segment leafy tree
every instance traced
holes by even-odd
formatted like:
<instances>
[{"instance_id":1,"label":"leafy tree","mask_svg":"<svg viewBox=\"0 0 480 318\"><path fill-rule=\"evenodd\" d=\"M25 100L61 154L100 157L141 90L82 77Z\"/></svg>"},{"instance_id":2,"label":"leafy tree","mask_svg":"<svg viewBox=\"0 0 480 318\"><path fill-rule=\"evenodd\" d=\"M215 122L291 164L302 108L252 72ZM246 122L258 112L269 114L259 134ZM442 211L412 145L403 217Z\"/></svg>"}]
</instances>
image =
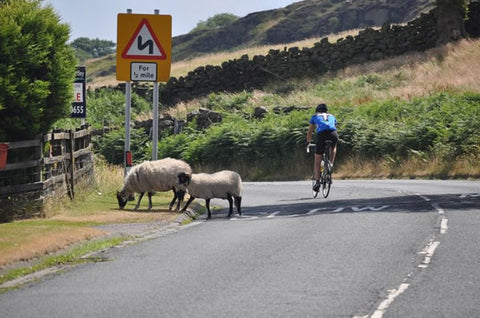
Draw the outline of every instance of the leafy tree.
<instances>
[{"instance_id":1,"label":"leafy tree","mask_svg":"<svg viewBox=\"0 0 480 318\"><path fill-rule=\"evenodd\" d=\"M436 0L438 16L437 21L437 28L438 36L437 45L445 44L449 42L458 40L466 36L464 21L467 16L468 2L467 0Z\"/></svg>"},{"instance_id":2,"label":"leafy tree","mask_svg":"<svg viewBox=\"0 0 480 318\"><path fill-rule=\"evenodd\" d=\"M0 140L6 140L10 141L34 138L37 134L47 132L56 120L68 115L73 95L72 90L76 62L73 51L67 43L69 36L69 25L60 23L59 18L50 6L42 7L40 0L5 0L0 3Z\"/></svg>"},{"instance_id":3,"label":"leafy tree","mask_svg":"<svg viewBox=\"0 0 480 318\"><path fill-rule=\"evenodd\" d=\"M239 17L235 15L228 13L220 13L222 14L217 14L212 17L209 18L205 21L199 21L196 27L190 31L190 33L200 31L211 30L223 27L228 25L232 23L238 19Z\"/></svg>"},{"instance_id":4,"label":"leafy tree","mask_svg":"<svg viewBox=\"0 0 480 318\"><path fill-rule=\"evenodd\" d=\"M82 60L85 60L85 58L95 58L108 55L114 53L116 44L112 41L96 39L90 39L85 37L81 37L74 40L70 45L75 49L77 53L77 57Z\"/></svg>"}]
</instances>

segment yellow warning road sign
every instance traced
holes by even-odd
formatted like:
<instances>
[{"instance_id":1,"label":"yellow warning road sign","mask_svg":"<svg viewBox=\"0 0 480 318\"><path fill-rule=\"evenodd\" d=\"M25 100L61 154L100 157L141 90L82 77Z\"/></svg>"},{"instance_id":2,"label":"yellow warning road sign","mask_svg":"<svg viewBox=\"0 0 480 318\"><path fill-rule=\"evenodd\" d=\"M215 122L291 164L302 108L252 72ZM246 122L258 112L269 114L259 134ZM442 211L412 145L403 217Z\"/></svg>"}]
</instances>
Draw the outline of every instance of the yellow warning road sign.
<instances>
[{"instance_id":1,"label":"yellow warning road sign","mask_svg":"<svg viewBox=\"0 0 480 318\"><path fill-rule=\"evenodd\" d=\"M171 32L172 19L170 15L146 14L118 14L117 19L117 63L116 68L117 80L122 81L146 81L167 82L170 76L172 39Z\"/></svg>"}]
</instances>

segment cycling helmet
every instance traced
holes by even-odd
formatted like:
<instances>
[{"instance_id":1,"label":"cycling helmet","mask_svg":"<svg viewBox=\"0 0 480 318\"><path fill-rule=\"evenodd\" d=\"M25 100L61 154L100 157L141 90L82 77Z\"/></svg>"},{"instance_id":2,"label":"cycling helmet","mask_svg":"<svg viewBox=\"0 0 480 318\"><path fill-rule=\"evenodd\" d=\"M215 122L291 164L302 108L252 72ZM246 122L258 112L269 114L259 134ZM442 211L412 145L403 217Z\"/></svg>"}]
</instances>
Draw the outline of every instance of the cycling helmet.
<instances>
[{"instance_id":1,"label":"cycling helmet","mask_svg":"<svg viewBox=\"0 0 480 318\"><path fill-rule=\"evenodd\" d=\"M319 113L326 113L328 110L328 108L326 104L323 103L319 104L316 108L316 112Z\"/></svg>"}]
</instances>

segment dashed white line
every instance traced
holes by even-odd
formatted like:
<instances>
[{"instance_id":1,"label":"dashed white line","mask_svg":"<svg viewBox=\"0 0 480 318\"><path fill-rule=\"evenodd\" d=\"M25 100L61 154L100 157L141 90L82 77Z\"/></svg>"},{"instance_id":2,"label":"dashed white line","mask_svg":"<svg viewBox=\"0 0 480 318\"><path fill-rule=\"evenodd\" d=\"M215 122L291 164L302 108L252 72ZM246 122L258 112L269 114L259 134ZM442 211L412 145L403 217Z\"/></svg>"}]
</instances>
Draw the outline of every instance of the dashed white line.
<instances>
[{"instance_id":1,"label":"dashed white line","mask_svg":"<svg viewBox=\"0 0 480 318\"><path fill-rule=\"evenodd\" d=\"M436 203L432 203L431 206L435 208L435 209L440 215L444 215L445 213L445 211Z\"/></svg>"},{"instance_id":2,"label":"dashed white line","mask_svg":"<svg viewBox=\"0 0 480 318\"><path fill-rule=\"evenodd\" d=\"M417 266L420 268L427 268L430 263L432 257L437 247L439 246L440 242L431 240L429 243L419 254L421 254L425 255L424 260Z\"/></svg>"},{"instance_id":3,"label":"dashed white line","mask_svg":"<svg viewBox=\"0 0 480 318\"><path fill-rule=\"evenodd\" d=\"M445 234L448 230L448 220L447 218L443 218L441 222L441 226L440 231L441 234Z\"/></svg>"},{"instance_id":4,"label":"dashed white line","mask_svg":"<svg viewBox=\"0 0 480 318\"><path fill-rule=\"evenodd\" d=\"M371 318L381 318L390 305L392 304L396 297L397 297L405 291L409 286L410 285L406 283L402 283L399 287L398 289L390 290L389 294L385 300L380 303L380 304L375 311L371 316Z\"/></svg>"},{"instance_id":5,"label":"dashed white line","mask_svg":"<svg viewBox=\"0 0 480 318\"><path fill-rule=\"evenodd\" d=\"M430 200L428 197L417 193L416 195L417 195L426 201L429 202Z\"/></svg>"}]
</instances>

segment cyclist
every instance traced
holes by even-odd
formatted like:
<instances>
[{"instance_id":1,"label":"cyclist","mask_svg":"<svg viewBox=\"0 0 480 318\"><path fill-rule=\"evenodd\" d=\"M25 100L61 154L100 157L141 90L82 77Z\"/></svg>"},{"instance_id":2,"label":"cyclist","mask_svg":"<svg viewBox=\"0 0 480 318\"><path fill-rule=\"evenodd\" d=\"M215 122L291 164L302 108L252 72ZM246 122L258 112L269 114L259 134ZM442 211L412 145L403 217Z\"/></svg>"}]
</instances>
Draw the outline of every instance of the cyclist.
<instances>
[{"instance_id":1,"label":"cyclist","mask_svg":"<svg viewBox=\"0 0 480 318\"><path fill-rule=\"evenodd\" d=\"M337 149L338 135L336 125L337 125L337 121L334 115L328 113L328 108L326 104L322 103L316 107L315 114L311 117L307 134L307 143L311 143L314 130L315 130L317 134L315 159L314 170L314 175L316 182L313 188L314 191L318 191L320 187L321 164L325 147L325 140L332 140L332 145L330 155L331 168L333 168L333 164L335 159Z\"/></svg>"}]
</instances>

